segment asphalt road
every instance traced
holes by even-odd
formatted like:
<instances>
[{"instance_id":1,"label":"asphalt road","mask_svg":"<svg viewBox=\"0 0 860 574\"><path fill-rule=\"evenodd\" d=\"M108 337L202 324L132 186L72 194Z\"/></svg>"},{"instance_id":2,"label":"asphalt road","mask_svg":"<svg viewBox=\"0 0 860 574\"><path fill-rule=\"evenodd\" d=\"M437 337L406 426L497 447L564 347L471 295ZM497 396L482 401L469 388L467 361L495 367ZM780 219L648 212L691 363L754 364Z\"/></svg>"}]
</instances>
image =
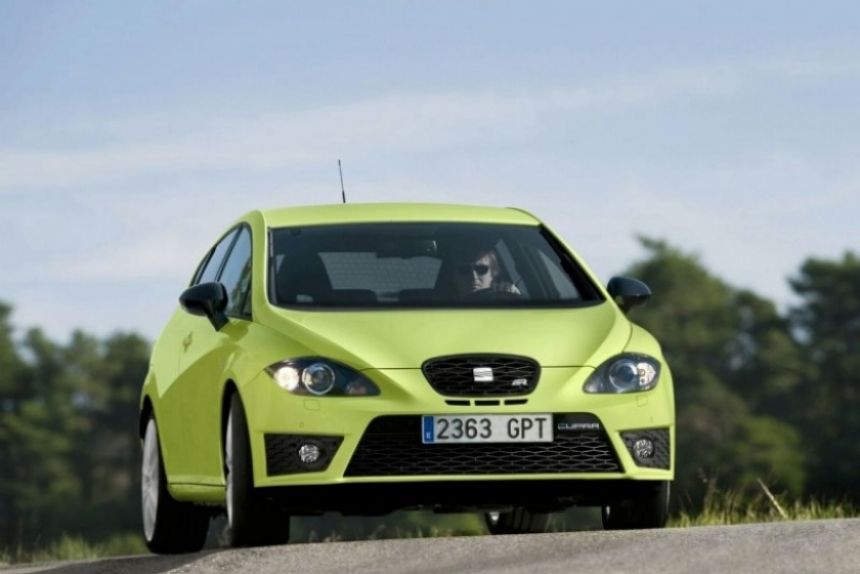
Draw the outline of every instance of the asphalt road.
<instances>
[{"instance_id":1,"label":"asphalt road","mask_svg":"<svg viewBox=\"0 0 860 574\"><path fill-rule=\"evenodd\" d=\"M299 544L265 548L215 551L183 556L145 556L2 570L2 574L45 572L55 574L114 573L143 574L170 573L206 574L241 572L260 574L311 572L342 574L349 572L408 573L573 573L721 573L860 573L860 519L852 519L622 532L577 532L531 535L381 540L354 542Z\"/></svg>"}]
</instances>

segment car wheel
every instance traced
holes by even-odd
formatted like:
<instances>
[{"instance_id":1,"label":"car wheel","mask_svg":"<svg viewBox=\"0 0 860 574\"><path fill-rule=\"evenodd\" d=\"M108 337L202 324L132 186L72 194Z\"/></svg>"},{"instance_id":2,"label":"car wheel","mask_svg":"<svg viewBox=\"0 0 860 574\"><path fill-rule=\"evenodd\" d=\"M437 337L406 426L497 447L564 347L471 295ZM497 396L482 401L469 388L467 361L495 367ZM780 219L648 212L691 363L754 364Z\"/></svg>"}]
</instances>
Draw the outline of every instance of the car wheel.
<instances>
[{"instance_id":1,"label":"car wheel","mask_svg":"<svg viewBox=\"0 0 860 574\"><path fill-rule=\"evenodd\" d=\"M619 501L602 507L602 517L604 529L609 530L636 529L663 528L667 521L670 484L667 480L659 483L652 492L640 497Z\"/></svg>"},{"instance_id":2,"label":"car wheel","mask_svg":"<svg viewBox=\"0 0 860 574\"><path fill-rule=\"evenodd\" d=\"M144 539L150 551L161 554L173 554L199 551L204 545L207 535L210 515L207 509L185 502L175 501L168 491L166 476L161 455L157 427L154 417L149 417L144 435L141 478L141 492Z\"/></svg>"},{"instance_id":3,"label":"car wheel","mask_svg":"<svg viewBox=\"0 0 860 574\"><path fill-rule=\"evenodd\" d=\"M492 534L509 534L538 533L549 532L552 521L552 513L538 513L532 512L522 507L514 507L513 511L503 512L491 512L485 513L485 518L488 530Z\"/></svg>"},{"instance_id":4,"label":"car wheel","mask_svg":"<svg viewBox=\"0 0 860 574\"><path fill-rule=\"evenodd\" d=\"M290 522L289 516L254 488L252 460L246 415L239 396L235 393L231 399L224 444L228 538L231 546L236 547L282 544L288 542Z\"/></svg>"}]
</instances>

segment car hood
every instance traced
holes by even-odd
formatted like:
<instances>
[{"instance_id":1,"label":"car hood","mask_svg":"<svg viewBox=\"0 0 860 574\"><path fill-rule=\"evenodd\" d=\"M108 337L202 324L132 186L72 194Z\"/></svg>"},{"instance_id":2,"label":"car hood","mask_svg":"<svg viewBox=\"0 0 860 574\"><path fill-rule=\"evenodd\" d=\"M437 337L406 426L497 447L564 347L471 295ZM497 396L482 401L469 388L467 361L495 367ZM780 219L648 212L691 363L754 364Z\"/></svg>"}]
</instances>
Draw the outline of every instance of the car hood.
<instances>
[{"instance_id":1,"label":"car hood","mask_svg":"<svg viewBox=\"0 0 860 574\"><path fill-rule=\"evenodd\" d=\"M563 309L373 310L351 311L299 311L292 309L276 309L277 329L315 354L348 363L357 368L395 369L418 368L428 359L439 356L465 354L510 354L533 358L544 367L596 366L612 355L622 351L630 338L631 324L615 306L608 302L593 306Z\"/></svg>"}]
</instances>

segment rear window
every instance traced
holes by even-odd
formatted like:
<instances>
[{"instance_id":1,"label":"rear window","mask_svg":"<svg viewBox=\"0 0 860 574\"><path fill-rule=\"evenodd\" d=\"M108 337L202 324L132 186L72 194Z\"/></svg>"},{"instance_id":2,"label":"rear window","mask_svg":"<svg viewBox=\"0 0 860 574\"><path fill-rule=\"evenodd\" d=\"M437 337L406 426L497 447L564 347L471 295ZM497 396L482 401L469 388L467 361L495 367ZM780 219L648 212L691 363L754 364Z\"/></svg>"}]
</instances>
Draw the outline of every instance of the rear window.
<instances>
[{"instance_id":1,"label":"rear window","mask_svg":"<svg viewBox=\"0 0 860 574\"><path fill-rule=\"evenodd\" d=\"M270 299L274 304L290 307L410 308L421 307L533 307L586 305L601 301L603 297L576 263L546 231L535 226L449 223L374 223L281 228L271 230Z\"/></svg>"}]
</instances>

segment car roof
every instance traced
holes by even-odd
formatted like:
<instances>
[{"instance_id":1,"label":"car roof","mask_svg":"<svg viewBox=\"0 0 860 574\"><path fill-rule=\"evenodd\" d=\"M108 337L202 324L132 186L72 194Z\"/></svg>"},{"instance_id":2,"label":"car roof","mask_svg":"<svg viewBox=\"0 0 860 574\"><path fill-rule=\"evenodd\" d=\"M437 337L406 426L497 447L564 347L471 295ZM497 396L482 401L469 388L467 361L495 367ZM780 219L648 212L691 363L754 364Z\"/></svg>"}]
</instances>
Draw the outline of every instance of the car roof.
<instances>
[{"instance_id":1,"label":"car roof","mask_svg":"<svg viewBox=\"0 0 860 574\"><path fill-rule=\"evenodd\" d=\"M355 203L292 207L263 210L259 211L267 227L284 227L302 225L317 225L351 223L390 222L473 222L524 225L537 225L541 222L530 214L520 209L446 204L420 203Z\"/></svg>"}]
</instances>

